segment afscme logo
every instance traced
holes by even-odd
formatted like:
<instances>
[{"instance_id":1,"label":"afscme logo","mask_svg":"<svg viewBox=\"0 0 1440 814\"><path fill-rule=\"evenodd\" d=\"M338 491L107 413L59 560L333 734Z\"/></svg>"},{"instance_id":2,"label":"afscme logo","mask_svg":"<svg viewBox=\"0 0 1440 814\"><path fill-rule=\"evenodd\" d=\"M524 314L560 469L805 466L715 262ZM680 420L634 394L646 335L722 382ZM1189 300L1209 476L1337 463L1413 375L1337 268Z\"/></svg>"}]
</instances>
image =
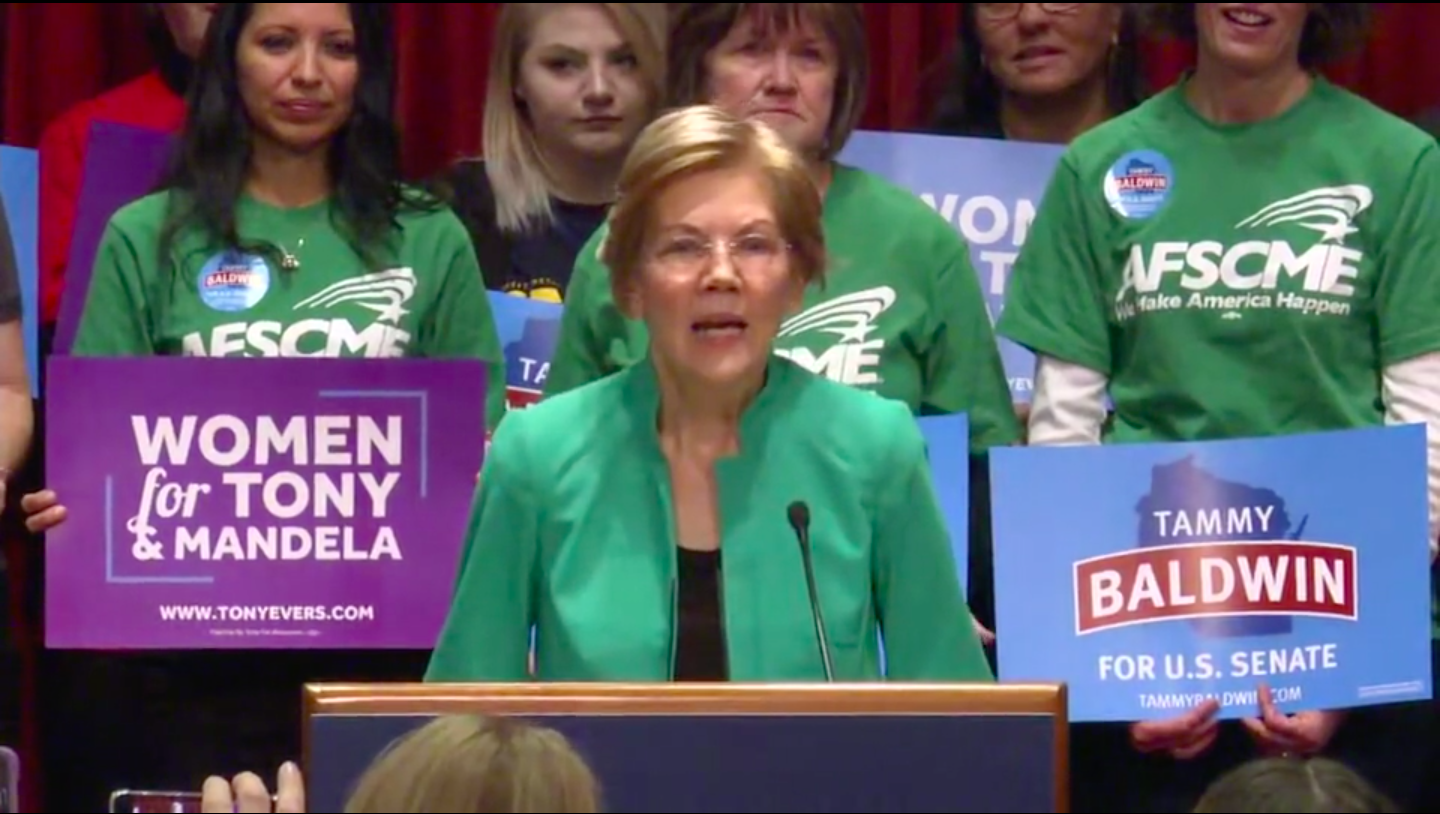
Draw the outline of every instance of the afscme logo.
<instances>
[{"instance_id":1,"label":"afscme logo","mask_svg":"<svg viewBox=\"0 0 1440 814\"><path fill-rule=\"evenodd\" d=\"M398 325L409 312L407 306L416 293L417 281L413 268L402 267L340 280L295 304L293 311L319 312L312 317L283 322L277 319L238 321L214 326L206 333L194 332L182 338L182 351L186 356L327 357L399 358L404 356L412 336ZM335 313L335 309L348 305L375 313L371 320L353 320Z\"/></svg>"},{"instance_id":2,"label":"afscme logo","mask_svg":"<svg viewBox=\"0 0 1440 814\"><path fill-rule=\"evenodd\" d=\"M878 316L892 306L896 299L896 292L887 285L841 296L816 305L785 321L777 334L782 338L812 331L834 334L842 342L863 342L871 331Z\"/></svg>"},{"instance_id":3,"label":"afscme logo","mask_svg":"<svg viewBox=\"0 0 1440 814\"><path fill-rule=\"evenodd\" d=\"M828 347L818 350L810 346L792 344L788 347L778 348L774 351L813 372L839 382L856 386L872 386L880 383L878 372L885 347L885 339L869 339L877 319L895 304L898 296L892 287L881 286L840 296L815 305L785 321L778 332L778 339L794 342L810 334L829 334L835 338Z\"/></svg>"},{"instance_id":4,"label":"afscme logo","mask_svg":"<svg viewBox=\"0 0 1440 814\"><path fill-rule=\"evenodd\" d=\"M1317 188L1273 203L1237 223L1236 228L1243 229L1291 223L1320 233L1322 243L1337 243L1358 230L1352 225L1356 217L1373 204L1373 193L1368 187L1361 185L1345 185L1341 186Z\"/></svg>"},{"instance_id":5,"label":"afscme logo","mask_svg":"<svg viewBox=\"0 0 1440 814\"><path fill-rule=\"evenodd\" d=\"M1351 184L1316 188L1269 204L1235 224L1249 239L1231 240L1156 241L1130 245L1115 300L1118 317L1123 320L1144 313L1192 309L1216 311L1226 319L1238 319L1247 311L1281 308L1315 316L1348 314L1365 258L1360 247L1346 246L1345 239L1358 231L1354 220L1374 204L1373 191L1365 185ZM1287 239L1296 237L1293 227L1317 233L1315 242Z\"/></svg>"},{"instance_id":6,"label":"afscme logo","mask_svg":"<svg viewBox=\"0 0 1440 814\"><path fill-rule=\"evenodd\" d=\"M377 321L395 324L409 312L404 306L413 298L416 288L416 279L412 268L405 267L392 269L343 280L333 284L296 304L294 310L306 310L331 307L348 302L375 312Z\"/></svg>"}]
</instances>

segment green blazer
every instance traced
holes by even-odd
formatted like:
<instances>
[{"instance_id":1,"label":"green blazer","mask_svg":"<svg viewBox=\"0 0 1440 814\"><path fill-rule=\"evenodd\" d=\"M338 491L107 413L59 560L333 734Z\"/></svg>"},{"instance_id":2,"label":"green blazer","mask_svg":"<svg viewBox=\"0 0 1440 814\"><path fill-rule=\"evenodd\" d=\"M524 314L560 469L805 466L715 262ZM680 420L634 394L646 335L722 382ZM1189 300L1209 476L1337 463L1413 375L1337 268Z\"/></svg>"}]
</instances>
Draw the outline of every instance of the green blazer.
<instances>
[{"instance_id":1,"label":"green blazer","mask_svg":"<svg viewBox=\"0 0 1440 814\"><path fill-rule=\"evenodd\" d=\"M731 680L755 682L824 681L799 549L786 510L796 499L808 502L813 564L837 682L881 679L880 634L884 636L885 674L894 681L993 681L959 584L948 532L930 479L923 437L907 406L816 376L778 356L771 361L766 385L741 420L741 453L716 465L723 559L722 608ZM450 612L429 664L426 681L525 681L533 626L536 676L545 681L668 681L674 674L677 554L669 473L656 430L659 396L653 365L645 360L617 373L509 415L493 436L473 510Z\"/></svg>"}]
</instances>

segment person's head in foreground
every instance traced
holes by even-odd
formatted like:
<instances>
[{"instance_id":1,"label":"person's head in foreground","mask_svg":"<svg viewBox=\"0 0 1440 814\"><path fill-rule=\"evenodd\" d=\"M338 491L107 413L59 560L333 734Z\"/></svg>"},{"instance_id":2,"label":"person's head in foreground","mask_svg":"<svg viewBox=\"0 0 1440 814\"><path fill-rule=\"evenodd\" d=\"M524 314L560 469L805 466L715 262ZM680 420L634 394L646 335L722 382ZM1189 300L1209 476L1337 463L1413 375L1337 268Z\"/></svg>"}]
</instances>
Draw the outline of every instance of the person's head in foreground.
<instances>
[{"instance_id":1,"label":"person's head in foreground","mask_svg":"<svg viewBox=\"0 0 1440 814\"><path fill-rule=\"evenodd\" d=\"M472 715L442 716L396 740L365 770L344 808L348 814L425 814L431 811L483 814L595 814L601 810L598 782L586 763L559 732L515 718ZM217 777L208 778L203 789L202 812L272 812L270 795L261 779L247 772L230 781ZM280 772L274 812L305 812L304 784L293 764Z\"/></svg>"},{"instance_id":2,"label":"person's head in foreground","mask_svg":"<svg viewBox=\"0 0 1440 814\"><path fill-rule=\"evenodd\" d=\"M1295 758L1276 757L1255 760L1237 767L1214 782L1194 808L1195 814L1388 814L1401 810L1357 773L1340 763L1326 758Z\"/></svg>"},{"instance_id":3,"label":"person's head in foreground","mask_svg":"<svg viewBox=\"0 0 1440 814\"><path fill-rule=\"evenodd\" d=\"M821 223L821 199L802 158L776 132L759 120L741 118L716 106L692 106L668 113L650 124L639 136L623 168L600 259L611 269L615 299L627 316L644 321L650 337L652 358L665 400L714 405L717 398L739 407L762 386L774 339L784 318L799 308L805 287L822 277L826 258Z\"/></svg>"}]
</instances>

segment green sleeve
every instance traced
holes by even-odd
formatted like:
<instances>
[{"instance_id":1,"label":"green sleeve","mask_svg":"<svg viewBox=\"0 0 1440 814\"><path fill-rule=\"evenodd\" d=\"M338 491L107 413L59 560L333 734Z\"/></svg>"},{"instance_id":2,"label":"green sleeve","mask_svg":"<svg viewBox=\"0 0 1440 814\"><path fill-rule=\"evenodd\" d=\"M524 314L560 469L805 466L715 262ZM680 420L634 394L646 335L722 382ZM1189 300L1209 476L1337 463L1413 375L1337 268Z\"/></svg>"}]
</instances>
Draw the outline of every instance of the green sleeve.
<instances>
[{"instance_id":1,"label":"green sleeve","mask_svg":"<svg viewBox=\"0 0 1440 814\"><path fill-rule=\"evenodd\" d=\"M1098 200L1093 193L1087 197L1079 172L1067 153L1053 175L1028 236L1009 277L1005 305L998 326L999 333L1038 354L1079 365L1109 376L1112 372L1109 310L1100 280L1104 268L1093 244L1109 232L1095 209Z\"/></svg>"},{"instance_id":2,"label":"green sleeve","mask_svg":"<svg viewBox=\"0 0 1440 814\"><path fill-rule=\"evenodd\" d=\"M603 224L578 253L571 279L566 289L560 328L543 391L545 397L560 394L601 378L613 372L614 368L607 363L604 343L597 330L599 312L611 301L609 271L598 258L599 248L609 228Z\"/></svg>"},{"instance_id":3,"label":"green sleeve","mask_svg":"<svg viewBox=\"0 0 1440 814\"><path fill-rule=\"evenodd\" d=\"M467 531L449 613L434 650L424 679L429 682L498 682L527 680L533 609L533 577L539 544L539 510L526 476L528 455L521 436L525 419L523 412L511 417L496 431L486 457Z\"/></svg>"},{"instance_id":4,"label":"green sleeve","mask_svg":"<svg viewBox=\"0 0 1440 814\"><path fill-rule=\"evenodd\" d=\"M112 220L107 226L98 248L84 307L71 352L77 356L122 356L133 357L154 355L155 347L150 328L151 314L147 294L145 270L154 266L157 249L153 246L141 246Z\"/></svg>"},{"instance_id":5,"label":"green sleeve","mask_svg":"<svg viewBox=\"0 0 1440 814\"><path fill-rule=\"evenodd\" d=\"M1376 301L1380 361L1385 367L1440 350L1440 258L1440 147L1429 141L1411 170L1396 219L1380 250Z\"/></svg>"},{"instance_id":6,"label":"green sleeve","mask_svg":"<svg viewBox=\"0 0 1440 814\"><path fill-rule=\"evenodd\" d=\"M488 365L486 398L487 426L493 430L498 425L506 410L506 380L503 351L473 245L459 220L447 214L436 234L436 268L444 270L433 314L425 323L425 331L420 343L422 355L432 358L482 359Z\"/></svg>"},{"instance_id":7,"label":"green sleeve","mask_svg":"<svg viewBox=\"0 0 1440 814\"><path fill-rule=\"evenodd\" d=\"M922 414L967 412L971 452L981 453L992 447L1018 444L1022 436L982 288L969 256L968 247L955 231L946 224L943 231L947 245L940 256L948 255L937 278L936 297L931 313L938 317L938 331L931 351L924 360L926 385L922 403Z\"/></svg>"},{"instance_id":8,"label":"green sleeve","mask_svg":"<svg viewBox=\"0 0 1440 814\"><path fill-rule=\"evenodd\" d=\"M959 578L947 526L931 481L923 435L903 404L894 402L897 415L889 423L901 430L892 444L889 465L880 474L875 535L875 576L877 613L883 636L888 679L900 681L992 681L993 676L974 627Z\"/></svg>"}]
</instances>

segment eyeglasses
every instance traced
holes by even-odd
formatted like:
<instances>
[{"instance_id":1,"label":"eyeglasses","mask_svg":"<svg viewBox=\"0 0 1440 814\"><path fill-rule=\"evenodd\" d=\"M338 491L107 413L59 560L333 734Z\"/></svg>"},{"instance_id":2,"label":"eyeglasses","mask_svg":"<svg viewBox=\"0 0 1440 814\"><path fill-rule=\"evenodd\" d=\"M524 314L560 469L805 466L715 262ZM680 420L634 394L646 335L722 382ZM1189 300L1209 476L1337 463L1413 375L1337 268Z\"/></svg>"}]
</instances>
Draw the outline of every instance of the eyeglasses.
<instances>
[{"instance_id":1,"label":"eyeglasses","mask_svg":"<svg viewBox=\"0 0 1440 814\"><path fill-rule=\"evenodd\" d=\"M1026 3L975 3L977 17L988 22L1004 22L1017 18ZM1070 14L1075 12L1082 3L1034 3L1043 11L1050 14Z\"/></svg>"},{"instance_id":2,"label":"eyeglasses","mask_svg":"<svg viewBox=\"0 0 1440 814\"><path fill-rule=\"evenodd\" d=\"M718 260L718 254L722 252L740 272L763 270L773 267L790 250L790 245L776 235L764 233L748 233L727 241L717 241L693 235L683 235L666 238L656 249L651 260L665 273L690 275L699 273Z\"/></svg>"}]
</instances>

